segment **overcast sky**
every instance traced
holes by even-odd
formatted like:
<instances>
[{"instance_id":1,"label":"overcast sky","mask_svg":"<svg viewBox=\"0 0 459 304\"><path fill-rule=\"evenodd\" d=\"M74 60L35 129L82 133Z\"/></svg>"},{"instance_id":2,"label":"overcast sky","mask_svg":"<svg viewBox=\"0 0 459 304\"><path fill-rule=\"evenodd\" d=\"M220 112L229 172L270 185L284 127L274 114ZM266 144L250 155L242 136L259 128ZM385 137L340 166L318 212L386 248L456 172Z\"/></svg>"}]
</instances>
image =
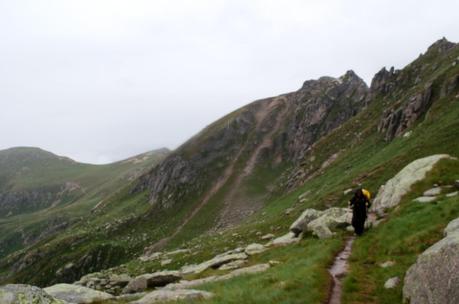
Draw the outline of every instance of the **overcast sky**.
<instances>
[{"instance_id":1,"label":"overcast sky","mask_svg":"<svg viewBox=\"0 0 459 304\"><path fill-rule=\"evenodd\" d=\"M253 100L298 89L305 80L327 75L337 77L352 69L369 83L373 75L383 66L400 68L412 61L432 43L443 36L454 42L459 42L459 1L385 0L316 0L226 0L190 1L168 0L0 0L0 149L16 146L35 146L85 162L104 163L125 158L138 153L165 146L174 148L217 118Z\"/></svg>"}]
</instances>

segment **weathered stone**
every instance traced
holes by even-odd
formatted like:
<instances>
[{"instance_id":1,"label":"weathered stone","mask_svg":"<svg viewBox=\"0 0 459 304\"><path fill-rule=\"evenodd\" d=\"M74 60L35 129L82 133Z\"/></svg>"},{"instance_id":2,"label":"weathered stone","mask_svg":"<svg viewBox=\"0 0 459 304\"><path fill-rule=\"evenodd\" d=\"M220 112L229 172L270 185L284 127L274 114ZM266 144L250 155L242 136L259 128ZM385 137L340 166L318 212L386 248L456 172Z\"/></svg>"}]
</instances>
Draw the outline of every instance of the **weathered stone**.
<instances>
[{"instance_id":1,"label":"weathered stone","mask_svg":"<svg viewBox=\"0 0 459 304\"><path fill-rule=\"evenodd\" d=\"M423 197L419 197L414 200L415 201L419 203L427 203L436 201L437 199L436 197L428 196L421 196Z\"/></svg>"},{"instance_id":2,"label":"weathered stone","mask_svg":"<svg viewBox=\"0 0 459 304\"><path fill-rule=\"evenodd\" d=\"M380 264L381 269L382 268L386 268L391 267L396 264L395 263L394 261L387 261L385 262Z\"/></svg>"},{"instance_id":3,"label":"weathered stone","mask_svg":"<svg viewBox=\"0 0 459 304\"><path fill-rule=\"evenodd\" d=\"M446 236L447 236L454 233L459 233L459 218L456 219L450 222L444 230L445 237Z\"/></svg>"},{"instance_id":4,"label":"weathered stone","mask_svg":"<svg viewBox=\"0 0 459 304\"><path fill-rule=\"evenodd\" d=\"M430 171L437 162L443 159L451 158L451 156L444 154L440 154L438 155L434 155L416 160L412 162L405 167L395 176L391 179L382 187L380 189L372 205L371 210L381 214L386 209L394 207L400 203L402 197L409 192L412 185L417 182L425 178L426 174Z\"/></svg>"},{"instance_id":5,"label":"weathered stone","mask_svg":"<svg viewBox=\"0 0 459 304\"><path fill-rule=\"evenodd\" d=\"M172 290L179 289L193 288L206 283L215 282L232 279L232 278L244 275L260 273L265 271L270 268L270 264L258 264L251 266L242 268L234 270L227 274L219 276L213 276L195 280L189 281L181 281L177 283L167 285L164 289L168 289Z\"/></svg>"},{"instance_id":6,"label":"weathered stone","mask_svg":"<svg viewBox=\"0 0 459 304\"><path fill-rule=\"evenodd\" d=\"M147 249L146 247L146 251L147 253L138 258L142 261L151 261L159 259L163 254L162 252L158 252L148 253L148 247Z\"/></svg>"},{"instance_id":7,"label":"weathered stone","mask_svg":"<svg viewBox=\"0 0 459 304\"><path fill-rule=\"evenodd\" d=\"M435 303L450 304L459 303L459 230L458 219L449 223L445 231L446 237L436 243L421 254L417 259L416 263L409 268L406 274L404 282L403 293L404 299L412 303L420 304Z\"/></svg>"},{"instance_id":8,"label":"weathered stone","mask_svg":"<svg viewBox=\"0 0 459 304\"><path fill-rule=\"evenodd\" d=\"M86 304L95 303L108 300L113 299L113 296L107 293L99 291L94 290L90 288L85 287L71 284L58 284L45 288L44 291L54 297L71 303L82 304Z\"/></svg>"},{"instance_id":9,"label":"weathered stone","mask_svg":"<svg viewBox=\"0 0 459 304\"><path fill-rule=\"evenodd\" d=\"M398 277L392 277L385 282L384 287L386 289L392 289L396 287L400 282L400 278Z\"/></svg>"},{"instance_id":10,"label":"weathered stone","mask_svg":"<svg viewBox=\"0 0 459 304\"><path fill-rule=\"evenodd\" d=\"M446 197L450 198L451 197L457 196L459 193L458 191L454 191L456 192L453 192L446 194Z\"/></svg>"},{"instance_id":11,"label":"weathered stone","mask_svg":"<svg viewBox=\"0 0 459 304\"><path fill-rule=\"evenodd\" d=\"M139 300L131 303L136 304L147 304L158 303L162 302L183 300L183 301L202 300L212 298L213 294L209 292L189 289L175 290L171 290L164 289L160 290L156 290L149 293Z\"/></svg>"},{"instance_id":12,"label":"weathered stone","mask_svg":"<svg viewBox=\"0 0 459 304\"><path fill-rule=\"evenodd\" d=\"M301 240L302 236L301 234L297 236L296 235L295 233L291 232L288 233L271 241L266 245L269 246L271 245L276 246L283 246L295 243L297 243Z\"/></svg>"},{"instance_id":13,"label":"weathered stone","mask_svg":"<svg viewBox=\"0 0 459 304\"><path fill-rule=\"evenodd\" d=\"M347 189L343 191L343 195L347 195L353 192L353 190L354 189L351 188Z\"/></svg>"},{"instance_id":14,"label":"weathered stone","mask_svg":"<svg viewBox=\"0 0 459 304\"><path fill-rule=\"evenodd\" d=\"M436 187L431 189L430 189L424 192L423 195L424 196L437 196L442 192L442 188L440 187Z\"/></svg>"},{"instance_id":15,"label":"weathered stone","mask_svg":"<svg viewBox=\"0 0 459 304\"><path fill-rule=\"evenodd\" d=\"M324 211L323 211L321 216L310 222L307 226L307 230L312 232L315 235L322 239L332 237L333 233L330 229L340 228L344 228L351 224L352 217L352 213L349 209L341 208L330 208Z\"/></svg>"},{"instance_id":16,"label":"weathered stone","mask_svg":"<svg viewBox=\"0 0 459 304\"><path fill-rule=\"evenodd\" d=\"M172 263L172 259L163 259L165 260L161 260L160 264L162 265L160 266L165 266L170 264Z\"/></svg>"},{"instance_id":17,"label":"weathered stone","mask_svg":"<svg viewBox=\"0 0 459 304\"><path fill-rule=\"evenodd\" d=\"M197 265L189 265L185 266L180 270L182 274L200 273L210 268L217 268L224 264L237 260L244 260L248 258L247 254L242 252L243 253L234 253L224 254L218 255L212 259Z\"/></svg>"},{"instance_id":18,"label":"weathered stone","mask_svg":"<svg viewBox=\"0 0 459 304\"><path fill-rule=\"evenodd\" d=\"M245 264L246 262L246 260L237 260L223 265L218 268L220 270L230 270L239 268Z\"/></svg>"},{"instance_id":19,"label":"weathered stone","mask_svg":"<svg viewBox=\"0 0 459 304\"><path fill-rule=\"evenodd\" d=\"M294 233L297 237L300 233L306 231L307 225L312 221L316 219L320 216L322 215L322 211L319 211L315 209L306 209L300 216L290 227L290 231Z\"/></svg>"},{"instance_id":20,"label":"weathered stone","mask_svg":"<svg viewBox=\"0 0 459 304\"><path fill-rule=\"evenodd\" d=\"M276 237L275 236L274 234L265 234L267 235L263 235L261 238L261 240L270 240Z\"/></svg>"},{"instance_id":21,"label":"weathered stone","mask_svg":"<svg viewBox=\"0 0 459 304\"><path fill-rule=\"evenodd\" d=\"M141 275L135 278L127 285L123 291L123 293L133 293L143 291L149 288L158 287L164 286L170 283L176 282L180 280L182 275L177 271L162 271L160 272L156 272L151 274L147 274Z\"/></svg>"},{"instance_id":22,"label":"weathered stone","mask_svg":"<svg viewBox=\"0 0 459 304\"><path fill-rule=\"evenodd\" d=\"M255 243L253 243L249 245L245 248L245 252L248 256L258 254L264 252L267 248L263 245Z\"/></svg>"},{"instance_id":23,"label":"weathered stone","mask_svg":"<svg viewBox=\"0 0 459 304\"><path fill-rule=\"evenodd\" d=\"M31 303L36 304L67 304L67 302L53 297L40 288L34 286L19 284L8 284L10 285L0 286L0 304L27 304Z\"/></svg>"}]
</instances>

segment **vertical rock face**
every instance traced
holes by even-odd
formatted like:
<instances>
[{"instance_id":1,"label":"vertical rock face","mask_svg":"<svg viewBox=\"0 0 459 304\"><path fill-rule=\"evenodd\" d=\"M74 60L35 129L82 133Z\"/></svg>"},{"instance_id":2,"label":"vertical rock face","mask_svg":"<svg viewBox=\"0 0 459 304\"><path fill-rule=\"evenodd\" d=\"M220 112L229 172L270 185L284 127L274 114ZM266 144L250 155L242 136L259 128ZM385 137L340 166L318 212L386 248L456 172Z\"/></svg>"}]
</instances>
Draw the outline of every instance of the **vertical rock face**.
<instances>
[{"instance_id":1,"label":"vertical rock face","mask_svg":"<svg viewBox=\"0 0 459 304\"><path fill-rule=\"evenodd\" d=\"M456 219L445 231L446 236L441 240L429 248L419 256L415 264L408 269L405 277L403 291L403 296L406 301L413 304L427 304L433 303L452 304L459 303L459 226Z\"/></svg>"},{"instance_id":2,"label":"vertical rock face","mask_svg":"<svg viewBox=\"0 0 459 304\"><path fill-rule=\"evenodd\" d=\"M402 135L404 131L411 127L416 121L428 111L432 104L432 86L430 83L424 90L408 98L407 101L402 102L403 105L395 109L390 109L384 112L378 128L378 131L385 134L385 139L390 140L397 136Z\"/></svg>"},{"instance_id":3,"label":"vertical rock face","mask_svg":"<svg viewBox=\"0 0 459 304\"><path fill-rule=\"evenodd\" d=\"M438 71L453 68L459 63L459 59L451 55L457 49L458 45L450 42L443 38L430 46L425 54L421 55L418 59L409 65L405 69L394 71L393 67L389 72L384 68L374 76L370 89L370 98L381 98L387 102L390 98L395 102L385 110L382 116L378 127L378 131L384 134L385 140L389 141L401 135L423 117L429 110L435 102L444 97L455 93L459 87L459 74L457 73L444 79L441 77L435 78L433 73Z\"/></svg>"}]
</instances>

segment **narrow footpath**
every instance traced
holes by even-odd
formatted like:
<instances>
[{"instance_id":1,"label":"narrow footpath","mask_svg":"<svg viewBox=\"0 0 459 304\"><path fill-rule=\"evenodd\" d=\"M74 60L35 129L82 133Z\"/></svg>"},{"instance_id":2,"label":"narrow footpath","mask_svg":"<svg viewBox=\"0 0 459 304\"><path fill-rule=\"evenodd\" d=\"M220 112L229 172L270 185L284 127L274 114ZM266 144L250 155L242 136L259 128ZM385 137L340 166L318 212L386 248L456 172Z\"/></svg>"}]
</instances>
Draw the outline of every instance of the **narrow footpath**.
<instances>
[{"instance_id":1,"label":"narrow footpath","mask_svg":"<svg viewBox=\"0 0 459 304\"><path fill-rule=\"evenodd\" d=\"M329 297L328 304L341 304L342 288L342 279L346 274L348 270L348 260L350 256L352 250L352 246L355 239L355 237L351 237L346 240L345 248L337 255L333 264L329 271L333 279L332 288Z\"/></svg>"}]
</instances>

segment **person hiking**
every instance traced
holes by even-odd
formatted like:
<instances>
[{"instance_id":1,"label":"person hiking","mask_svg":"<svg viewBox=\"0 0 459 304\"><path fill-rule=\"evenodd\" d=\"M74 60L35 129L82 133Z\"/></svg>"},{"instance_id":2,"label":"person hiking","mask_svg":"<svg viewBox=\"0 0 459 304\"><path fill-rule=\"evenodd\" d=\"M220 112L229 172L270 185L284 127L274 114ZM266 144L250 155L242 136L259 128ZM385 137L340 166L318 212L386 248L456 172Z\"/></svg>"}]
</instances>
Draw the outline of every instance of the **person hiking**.
<instances>
[{"instance_id":1,"label":"person hiking","mask_svg":"<svg viewBox=\"0 0 459 304\"><path fill-rule=\"evenodd\" d=\"M352 225L354 228L355 233L359 236L363 234L364 230L364 226L367 216L367 212L371 204L370 202L371 196L370 192L367 190L362 188L358 188L354 193L354 195L349 202L349 207L353 209Z\"/></svg>"}]
</instances>

